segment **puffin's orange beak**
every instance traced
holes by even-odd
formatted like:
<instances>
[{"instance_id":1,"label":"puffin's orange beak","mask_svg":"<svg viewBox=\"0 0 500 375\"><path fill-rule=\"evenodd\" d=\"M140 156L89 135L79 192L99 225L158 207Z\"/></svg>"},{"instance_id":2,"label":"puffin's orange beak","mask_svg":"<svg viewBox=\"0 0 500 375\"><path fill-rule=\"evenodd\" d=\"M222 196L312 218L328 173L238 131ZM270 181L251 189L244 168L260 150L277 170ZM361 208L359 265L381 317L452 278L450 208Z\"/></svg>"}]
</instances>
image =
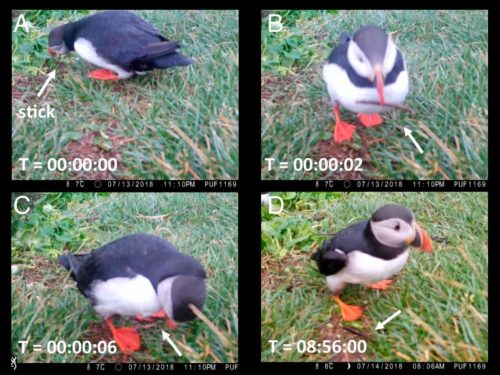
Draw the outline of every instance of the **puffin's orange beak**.
<instances>
[{"instance_id":1,"label":"puffin's orange beak","mask_svg":"<svg viewBox=\"0 0 500 375\"><path fill-rule=\"evenodd\" d=\"M55 57L55 52L53 52L50 48L49 46L47 49L47 50L50 56L53 58Z\"/></svg>"},{"instance_id":2,"label":"puffin's orange beak","mask_svg":"<svg viewBox=\"0 0 500 375\"><path fill-rule=\"evenodd\" d=\"M384 92L384 84L382 76L382 70L380 66L381 65L376 65L375 68L377 89L380 100L381 105L383 106L385 105Z\"/></svg>"},{"instance_id":3,"label":"puffin's orange beak","mask_svg":"<svg viewBox=\"0 0 500 375\"><path fill-rule=\"evenodd\" d=\"M419 232L422 243L421 247L422 251L428 252L432 252L433 248L432 240L430 238L426 232L417 224L416 227Z\"/></svg>"}]
</instances>

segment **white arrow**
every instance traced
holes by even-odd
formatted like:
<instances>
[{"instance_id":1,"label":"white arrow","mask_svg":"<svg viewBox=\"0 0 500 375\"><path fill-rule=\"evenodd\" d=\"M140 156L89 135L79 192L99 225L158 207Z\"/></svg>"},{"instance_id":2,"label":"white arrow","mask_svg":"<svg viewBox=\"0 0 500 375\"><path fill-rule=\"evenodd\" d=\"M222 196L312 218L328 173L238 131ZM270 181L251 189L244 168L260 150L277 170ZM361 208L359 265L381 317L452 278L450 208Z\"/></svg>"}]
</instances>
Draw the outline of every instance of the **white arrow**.
<instances>
[{"instance_id":1,"label":"white arrow","mask_svg":"<svg viewBox=\"0 0 500 375\"><path fill-rule=\"evenodd\" d=\"M170 334L169 334L162 330L162 336L163 340L165 340L169 342L169 343L175 351L180 358L182 356L182 354L178 348L170 337Z\"/></svg>"},{"instance_id":2,"label":"white arrow","mask_svg":"<svg viewBox=\"0 0 500 375\"><path fill-rule=\"evenodd\" d=\"M37 97L40 97L43 93L46 88L51 80L54 79L55 79L56 70L54 70L48 74L48 78L46 80L44 84L39 91L37 95Z\"/></svg>"},{"instance_id":3,"label":"white arrow","mask_svg":"<svg viewBox=\"0 0 500 375\"><path fill-rule=\"evenodd\" d=\"M407 129L409 128L404 127L405 136L409 136L409 137L412 141L420 153L423 153L423 151L419 144L417 142L414 138L412 134L412 130Z\"/></svg>"},{"instance_id":4,"label":"white arrow","mask_svg":"<svg viewBox=\"0 0 500 375\"><path fill-rule=\"evenodd\" d=\"M378 322L377 327L376 325L376 330L384 329L385 325L400 314L401 312L401 310L399 310L393 314L385 320L382 322Z\"/></svg>"}]
</instances>

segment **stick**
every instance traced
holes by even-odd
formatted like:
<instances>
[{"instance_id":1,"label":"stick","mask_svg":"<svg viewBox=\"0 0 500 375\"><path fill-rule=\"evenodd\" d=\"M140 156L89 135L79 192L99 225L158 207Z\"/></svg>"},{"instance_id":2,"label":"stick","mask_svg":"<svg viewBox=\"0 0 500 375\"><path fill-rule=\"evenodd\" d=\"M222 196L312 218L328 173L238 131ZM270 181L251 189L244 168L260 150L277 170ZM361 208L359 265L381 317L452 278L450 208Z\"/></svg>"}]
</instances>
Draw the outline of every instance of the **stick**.
<instances>
[{"instance_id":1,"label":"stick","mask_svg":"<svg viewBox=\"0 0 500 375\"><path fill-rule=\"evenodd\" d=\"M341 327L345 330L352 333L372 341L374 340L371 337L364 333L352 327L347 326L343 325Z\"/></svg>"},{"instance_id":2,"label":"stick","mask_svg":"<svg viewBox=\"0 0 500 375\"><path fill-rule=\"evenodd\" d=\"M225 347L229 347L230 345L229 341L216 326L193 304L189 304L188 306L198 318L208 325L208 326L219 338L222 342L222 343Z\"/></svg>"},{"instance_id":3,"label":"stick","mask_svg":"<svg viewBox=\"0 0 500 375\"><path fill-rule=\"evenodd\" d=\"M390 103L385 103L384 106L385 106L411 113L414 113L414 111L410 108L406 106L400 104ZM360 100L355 102L359 104L364 104L381 106L384 107L378 101Z\"/></svg>"},{"instance_id":4,"label":"stick","mask_svg":"<svg viewBox=\"0 0 500 375\"><path fill-rule=\"evenodd\" d=\"M62 68L63 66L63 64L59 61L58 60L56 57L56 55L50 57L54 60L54 61L56 64L58 68Z\"/></svg>"},{"instance_id":5,"label":"stick","mask_svg":"<svg viewBox=\"0 0 500 375\"><path fill-rule=\"evenodd\" d=\"M58 68L62 69L63 68L63 64L59 61L57 59L53 58L55 62L58 67Z\"/></svg>"}]
</instances>

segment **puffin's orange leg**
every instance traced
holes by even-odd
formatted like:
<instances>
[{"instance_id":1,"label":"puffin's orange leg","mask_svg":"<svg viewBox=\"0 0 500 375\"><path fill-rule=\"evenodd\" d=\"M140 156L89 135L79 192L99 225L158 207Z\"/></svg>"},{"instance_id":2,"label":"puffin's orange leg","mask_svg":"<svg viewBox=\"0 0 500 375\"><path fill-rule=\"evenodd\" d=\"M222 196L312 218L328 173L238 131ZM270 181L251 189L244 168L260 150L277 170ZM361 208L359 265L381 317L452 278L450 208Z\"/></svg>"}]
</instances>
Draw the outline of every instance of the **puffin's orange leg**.
<instances>
[{"instance_id":1,"label":"puffin's orange leg","mask_svg":"<svg viewBox=\"0 0 500 375\"><path fill-rule=\"evenodd\" d=\"M334 143L340 143L343 141L347 141L352 139L352 135L356 128L354 125L349 124L345 122L340 119L339 108L338 104L334 108L334 113L336 121L334 132Z\"/></svg>"},{"instance_id":2,"label":"puffin's orange leg","mask_svg":"<svg viewBox=\"0 0 500 375\"><path fill-rule=\"evenodd\" d=\"M167 326L170 330L173 330L177 328L178 324L174 321L170 319L166 313L164 318Z\"/></svg>"},{"instance_id":3,"label":"puffin's orange leg","mask_svg":"<svg viewBox=\"0 0 500 375\"><path fill-rule=\"evenodd\" d=\"M150 315L151 318L158 319L163 319L167 318L167 317L166 313L162 310L159 311Z\"/></svg>"},{"instance_id":4,"label":"puffin's orange leg","mask_svg":"<svg viewBox=\"0 0 500 375\"><path fill-rule=\"evenodd\" d=\"M376 113L369 114L365 114L361 113L357 116L362 125L366 127L374 127L379 125L383 123L383 121L380 115Z\"/></svg>"},{"instance_id":5,"label":"puffin's orange leg","mask_svg":"<svg viewBox=\"0 0 500 375\"><path fill-rule=\"evenodd\" d=\"M145 317L142 315L136 315L136 319L139 321L144 322L152 322L156 319L161 319L165 320L167 327L171 330L173 330L177 328L178 324L169 318L166 313L162 310L158 311L158 312L154 313L147 317Z\"/></svg>"},{"instance_id":6,"label":"puffin's orange leg","mask_svg":"<svg viewBox=\"0 0 500 375\"><path fill-rule=\"evenodd\" d=\"M388 289L389 287L393 282L392 280L388 279L384 280L382 280L376 283L370 284L366 286L371 289L384 290Z\"/></svg>"},{"instance_id":7,"label":"puffin's orange leg","mask_svg":"<svg viewBox=\"0 0 500 375\"><path fill-rule=\"evenodd\" d=\"M110 70L106 69L98 69L88 73L87 77L92 78L99 80L117 80L119 79L118 75L114 72Z\"/></svg>"},{"instance_id":8,"label":"puffin's orange leg","mask_svg":"<svg viewBox=\"0 0 500 375\"><path fill-rule=\"evenodd\" d=\"M341 310L341 312L342 316L345 321L352 321L357 320L361 317L363 310L361 307L353 305L349 305L340 300L339 296L334 296L335 301L337 302Z\"/></svg>"},{"instance_id":9,"label":"puffin's orange leg","mask_svg":"<svg viewBox=\"0 0 500 375\"><path fill-rule=\"evenodd\" d=\"M165 319L167 318L166 313L162 310L159 311L152 314L147 317L145 317L141 314L136 315L136 319L139 321L146 322L152 322L156 319Z\"/></svg>"},{"instance_id":10,"label":"puffin's orange leg","mask_svg":"<svg viewBox=\"0 0 500 375\"><path fill-rule=\"evenodd\" d=\"M134 328L130 327L125 327L117 328L114 326L111 316L105 320L118 346L124 354L129 355L133 352L139 350L141 347L141 339L139 334Z\"/></svg>"},{"instance_id":11,"label":"puffin's orange leg","mask_svg":"<svg viewBox=\"0 0 500 375\"><path fill-rule=\"evenodd\" d=\"M155 320L150 317L145 317L141 314L137 314L139 315L136 315L136 320L140 321L141 322L152 322Z\"/></svg>"}]
</instances>

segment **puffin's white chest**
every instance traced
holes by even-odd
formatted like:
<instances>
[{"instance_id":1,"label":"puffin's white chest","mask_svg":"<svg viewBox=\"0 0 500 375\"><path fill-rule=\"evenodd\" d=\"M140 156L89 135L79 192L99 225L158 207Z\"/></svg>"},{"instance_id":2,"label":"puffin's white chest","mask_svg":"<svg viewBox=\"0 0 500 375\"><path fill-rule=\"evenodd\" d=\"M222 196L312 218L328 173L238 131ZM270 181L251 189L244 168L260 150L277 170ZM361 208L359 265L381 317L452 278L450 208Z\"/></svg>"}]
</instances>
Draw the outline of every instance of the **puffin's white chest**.
<instances>
[{"instance_id":1,"label":"puffin's white chest","mask_svg":"<svg viewBox=\"0 0 500 375\"><path fill-rule=\"evenodd\" d=\"M124 70L118 66L110 63L97 54L96 50L89 41L83 38L78 38L74 43L74 48L78 55L89 62L100 67L108 69L117 73L120 79L125 79L130 77L134 74L132 72L128 72Z\"/></svg>"},{"instance_id":2,"label":"puffin's white chest","mask_svg":"<svg viewBox=\"0 0 500 375\"><path fill-rule=\"evenodd\" d=\"M353 251L347 254L348 259L346 267L334 275L327 276L327 284L332 291L337 292L347 283L358 284L371 284L388 278L399 272L403 268L407 261L409 254L409 248L394 259L386 260L372 256L360 251Z\"/></svg>"},{"instance_id":3,"label":"puffin's white chest","mask_svg":"<svg viewBox=\"0 0 500 375\"><path fill-rule=\"evenodd\" d=\"M115 314L127 316L132 316L140 314L146 316L161 310L161 305L155 290L149 279L141 275L132 278L118 277L103 281L99 280L92 283L92 296L95 301L94 309L103 317L107 317Z\"/></svg>"},{"instance_id":4,"label":"puffin's white chest","mask_svg":"<svg viewBox=\"0 0 500 375\"><path fill-rule=\"evenodd\" d=\"M379 97L375 86L367 88L355 86L350 80L346 71L339 65L330 63L323 66L322 75L327 87L332 102L338 102L344 107L356 113L371 113L388 111L391 107L385 107L362 104L358 104L357 101L364 100L375 101L379 101ZM409 82L407 70L405 69L399 75L396 81L389 85L384 86L384 95L386 103L402 104L407 96L409 89Z\"/></svg>"}]
</instances>

